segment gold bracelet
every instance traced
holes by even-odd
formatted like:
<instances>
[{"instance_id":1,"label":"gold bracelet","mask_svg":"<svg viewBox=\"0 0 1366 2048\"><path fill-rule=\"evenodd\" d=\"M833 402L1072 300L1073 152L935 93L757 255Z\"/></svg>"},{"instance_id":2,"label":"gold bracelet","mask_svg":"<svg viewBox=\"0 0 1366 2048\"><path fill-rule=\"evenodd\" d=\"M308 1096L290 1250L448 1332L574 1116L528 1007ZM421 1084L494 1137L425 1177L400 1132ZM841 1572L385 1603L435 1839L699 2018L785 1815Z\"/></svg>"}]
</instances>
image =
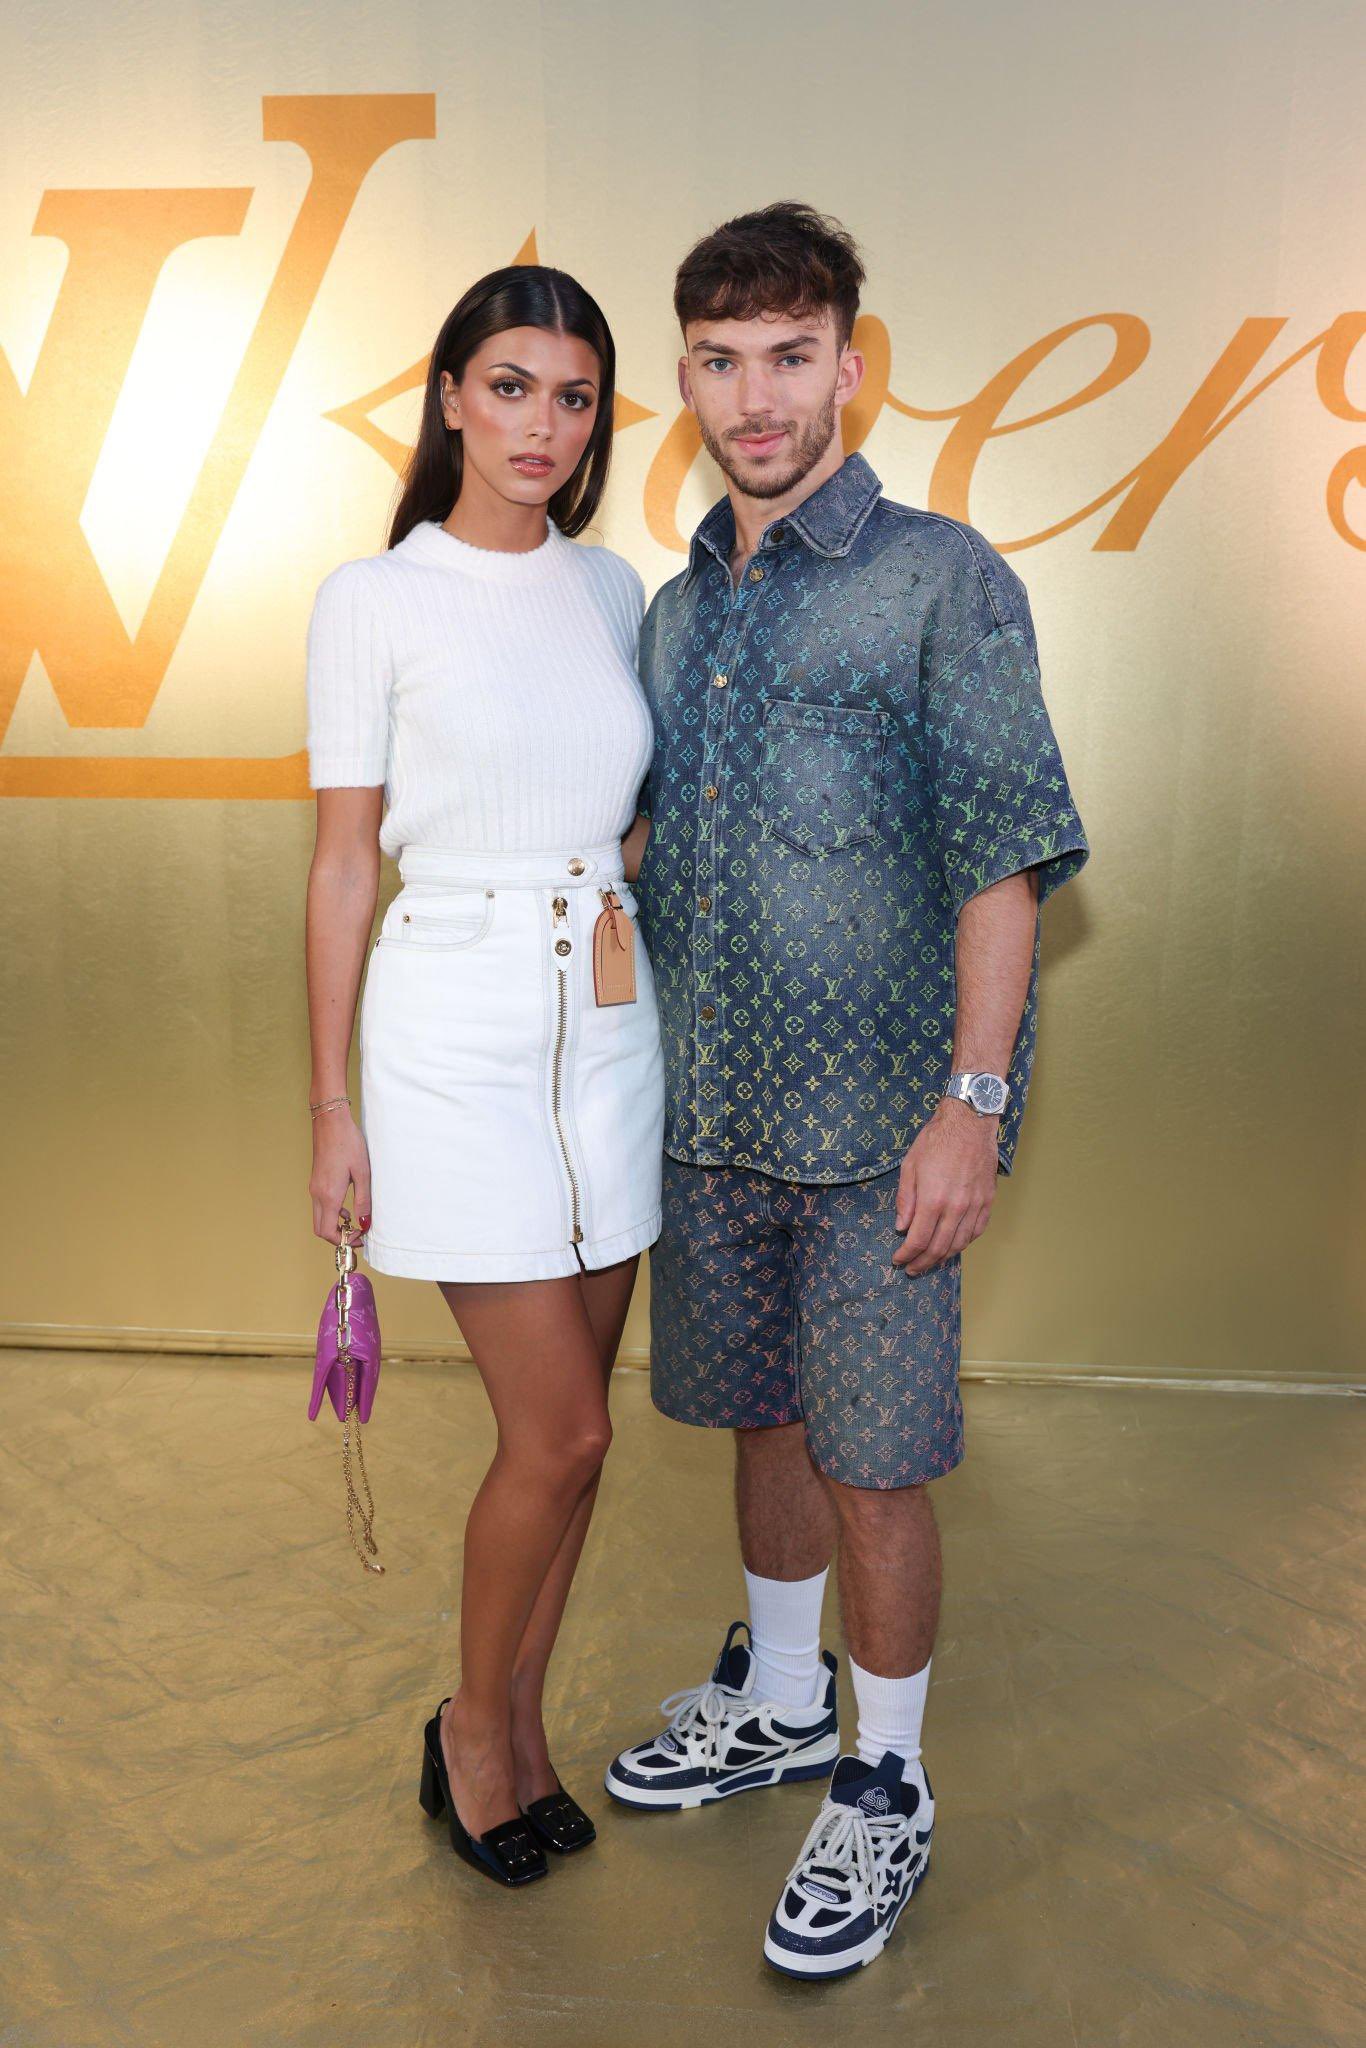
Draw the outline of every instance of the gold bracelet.
<instances>
[{"instance_id":1,"label":"gold bracelet","mask_svg":"<svg viewBox=\"0 0 1366 2048\"><path fill-rule=\"evenodd\" d=\"M315 1104L309 1103L311 1116L314 1120L320 1114L326 1111L343 1106L349 1106L349 1095L341 1095Z\"/></svg>"}]
</instances>

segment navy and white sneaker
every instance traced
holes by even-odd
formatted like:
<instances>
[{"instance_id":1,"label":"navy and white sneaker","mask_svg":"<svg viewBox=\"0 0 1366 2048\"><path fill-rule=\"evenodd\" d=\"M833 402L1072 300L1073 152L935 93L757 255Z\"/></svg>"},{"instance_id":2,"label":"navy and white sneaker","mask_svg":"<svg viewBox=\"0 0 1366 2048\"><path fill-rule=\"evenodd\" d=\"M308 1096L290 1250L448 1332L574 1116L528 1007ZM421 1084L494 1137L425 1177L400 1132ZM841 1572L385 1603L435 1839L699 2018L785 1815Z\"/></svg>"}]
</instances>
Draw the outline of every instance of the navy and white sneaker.
<instances>
[{"instance_id":1,"label":"navy and white sneaker","mask_svg":"<svg viewBox=\"0 0 1366 2048\"><path fill-rule=\"evenodd\" d=\"M826 1797L771 1916L764 1943L764 1956L776 1969L793 1976L824 1979L846 1975L872 1961L884 1948L906 1903L926 1875L934 1823L934 1801L927 1775L923 1787L902 1781L903 1760L890 1750L873 1770L856 1755L840 1757Z\"/></svg>"},{"instance_id":2,"label":"navy and white sneaker","mask_svg":"<svg viewBox=\"0 0 1366 2048\"><path fill-rule=\"evenodd\" d=\"M752 1699L756 1665L752 1650L734 1639L748 1624L738 1620L731 1625L709 1683L673 1694L661 1702L661 1711L672 1717L658 1736L621 1752L608 1767L604 1785L616 1799L635 1807L674 1811L698 1806L747 1790L824 1776L839 1750L836 1699L836 1660L831 1652L822 1653L823 1675L815 1703L801 1708Z\"/></svg>"}]
</instances>

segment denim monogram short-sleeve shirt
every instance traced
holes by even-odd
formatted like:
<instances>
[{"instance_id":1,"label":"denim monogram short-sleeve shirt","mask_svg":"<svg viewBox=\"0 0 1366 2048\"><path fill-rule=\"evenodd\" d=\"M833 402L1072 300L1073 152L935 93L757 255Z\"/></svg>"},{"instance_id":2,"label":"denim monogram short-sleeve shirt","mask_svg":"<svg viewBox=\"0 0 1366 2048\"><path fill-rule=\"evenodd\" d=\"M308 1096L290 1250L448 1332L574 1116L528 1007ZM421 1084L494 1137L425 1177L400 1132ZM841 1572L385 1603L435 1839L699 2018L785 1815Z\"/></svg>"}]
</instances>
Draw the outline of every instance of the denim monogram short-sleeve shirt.
<instances>
[{"instance_id":1,"label":"denim monogram short-sleeve shirt","mask_svg":"<svg viewBox=\"0 0 1366 2048\"><path fill-rule=\"evenodd\" d=\"M1022 868L1037 867L1040 901L1083 865L1088 849L1040 690L1034 633L1023 583L972 527L888 501L869 463L857 453L795 510L769 523L736 588L731 579L734 515L724 498L696 529L686 570L657 592L641 628L641 676L655 724L656 748L639 804L652 821L636 894L657 988L666 1067L665 1151L686 1163L751 1167L785 1181L824 1183L865 1179L898 1163L951 1074L957 913L972 895ZM1037 936L1029 993L1008 1076L1013 1093L999 1135L1001 1168L1010 1171L1033 1058L1038 965Z\"/></svg>"}]
</instances>

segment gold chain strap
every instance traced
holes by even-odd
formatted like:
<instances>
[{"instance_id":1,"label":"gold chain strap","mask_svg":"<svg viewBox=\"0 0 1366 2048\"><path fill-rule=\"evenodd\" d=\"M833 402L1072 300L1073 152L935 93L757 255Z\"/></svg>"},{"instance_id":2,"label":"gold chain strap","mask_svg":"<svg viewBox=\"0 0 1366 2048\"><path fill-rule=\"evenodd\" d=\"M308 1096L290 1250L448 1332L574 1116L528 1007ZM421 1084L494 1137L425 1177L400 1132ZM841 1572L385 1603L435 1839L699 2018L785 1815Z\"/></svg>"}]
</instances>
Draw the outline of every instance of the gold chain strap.
<instances>
[{"instance_id":1,"label":"gold chain strap","mask_svg":"<svg viewBox=\"0 0 1366 2048\"><path fill-rule=\"evenodd\" d=\"M340 1240L335 1253L338 1277L335 1290L337 1352L346 1374L346 1393L343 1422L342 1463L347 1499L347 1530L353 1548L367 1570L381 1575L385 1568L377 1560L377 1548L373 1534L375 1508L365 1466L360 1422L356 1407L356 1365L351 1353L350 1309L352 1296L351 1277L357 1266L355 1241L361 1233L352 1231L350 1212L344 1207L339 1212ZM363 1505L356 1490L351 1463L353 1423L356 1464L365 1498ZM365 1549L357 1536L357 1522Z\"/></svg>"}]
</instances>

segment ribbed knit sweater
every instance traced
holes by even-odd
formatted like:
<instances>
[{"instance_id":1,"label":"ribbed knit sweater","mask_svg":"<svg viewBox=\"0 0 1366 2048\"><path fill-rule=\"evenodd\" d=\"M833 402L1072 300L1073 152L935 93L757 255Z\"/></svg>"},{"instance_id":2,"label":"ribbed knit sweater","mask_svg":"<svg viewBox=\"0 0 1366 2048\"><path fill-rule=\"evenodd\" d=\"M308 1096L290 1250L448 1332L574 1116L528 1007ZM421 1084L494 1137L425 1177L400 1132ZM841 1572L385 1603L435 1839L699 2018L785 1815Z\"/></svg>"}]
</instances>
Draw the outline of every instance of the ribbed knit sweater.
<instances>
[{"instance_id":1,"label":"ribbed knit sweater","mask_svg":"<svg viewBox=\"0 0 1366 2048\"><path fill-rule=\"evenodd\" d=\"M565 538L552 523L543 544L523 554L477 548L427 520L389 551L343 563L325 578L317 592L307 634L307 741L311 787L384 785L387 806L379 836L382 850L396 858L407 845L518 852L605 844L628 831L652 750L654 729L634 665L645 596L640 576L621 556Z\"/></svg>"}]
</instances>

